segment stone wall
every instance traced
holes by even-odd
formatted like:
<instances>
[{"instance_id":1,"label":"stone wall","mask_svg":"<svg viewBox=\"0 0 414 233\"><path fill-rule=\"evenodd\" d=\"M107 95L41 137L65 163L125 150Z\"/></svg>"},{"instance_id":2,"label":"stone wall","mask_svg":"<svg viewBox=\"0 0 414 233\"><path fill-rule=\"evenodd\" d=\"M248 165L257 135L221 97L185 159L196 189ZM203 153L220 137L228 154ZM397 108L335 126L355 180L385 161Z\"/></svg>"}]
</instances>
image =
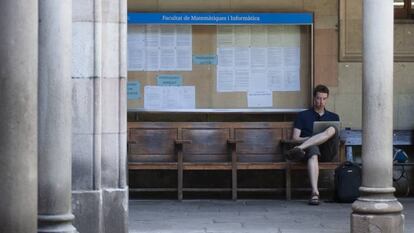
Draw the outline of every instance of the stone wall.
<instances>
[{"instance_id":1,"label":"stone wall","mask_svg":"<svg viewBox=\"0 0 414 233\"><path fill-rule=\"evenodd\" d=\"M323 83L330 87L332 93L328 108L339 113L342 121L342 126L357 129L361 129L362 113L362 68L361 59L362 37L362 0L295 0L291 1L275 0L213 0L209 1L197 0L147 0L143 1L132 0L128 1L128 11L151 12L238 12L284 12L305 11L314 12L315 21L314 26L315 84ZM406 21L395 21L395 41L394 45L396 53L394 69L394 129L414 129L414 122L410 119L414 112L414 67L412 63L414 59L414 24Z\"/></svg>"}]
</instances>

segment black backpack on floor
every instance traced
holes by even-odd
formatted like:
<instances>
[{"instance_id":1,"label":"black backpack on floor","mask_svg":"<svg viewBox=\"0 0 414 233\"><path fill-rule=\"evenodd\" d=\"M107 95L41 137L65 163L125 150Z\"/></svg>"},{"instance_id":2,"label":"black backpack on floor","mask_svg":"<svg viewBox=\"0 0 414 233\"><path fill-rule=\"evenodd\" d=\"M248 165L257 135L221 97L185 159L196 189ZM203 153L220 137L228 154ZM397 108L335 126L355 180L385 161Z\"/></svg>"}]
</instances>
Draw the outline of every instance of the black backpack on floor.
<instances>
[{"instance_id":1,"label":"black backpack on floor","mask_svg":"<svg viewBox=\"0 0 414 233\"><path fill-rule=\"evenodd\" d=\"M360 195L359 190L360 185L361 187L361 179L362 177L361 172L361 168L357 165L351 162L347 161L339 165L335 170L335 200L338 202L347 203L351 203L355 201Z\"/></svg>"}]
</instances>

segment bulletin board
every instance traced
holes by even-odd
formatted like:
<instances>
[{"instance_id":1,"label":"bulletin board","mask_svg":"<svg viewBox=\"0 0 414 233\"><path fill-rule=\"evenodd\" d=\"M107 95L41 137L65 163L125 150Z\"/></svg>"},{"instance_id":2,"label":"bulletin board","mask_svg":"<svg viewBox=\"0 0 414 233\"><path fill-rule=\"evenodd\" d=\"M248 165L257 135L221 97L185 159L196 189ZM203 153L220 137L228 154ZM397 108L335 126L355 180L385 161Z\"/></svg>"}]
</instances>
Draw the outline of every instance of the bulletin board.
<instances>
[{"instance_id":1,"label":"bulletin board","mask_svg":"<svg viewBox=\"0 0 414 233\"><path fill-rule=\"evenodd\" d=\"M284 112L301 110L309 107L312 99L311 92L313 85L313 13L128 13L128 111L163 112L233 111L231 110L258 112ZM178 30L189 30L191 35L191 46L190 51L175 50L176 59L175 64L166 64L161 61L158 68L148 67L149 59L153 59L147 54L138 59L133 58L134 54L151 53L146 44L151 43L149 30L158 30L158 35L164 36L165 43L169 43L168 30L173 29L176 33L176 43L181 40L188 44L187 39L178 39ZM193 103L189 102L186 106L179 106L172 102L166 103L161 107L156 104L151 106L150 102L156 103L158 96L149 94L152 90L169 89L173 97L189 91L189 95L180 96L185 102L194 97ZM135 31L142 31L140 35L144 37L140 42L146 49L136 53L138 47L134 45L136 37L130 35ZM222 65L233 57L236 61L231 61L236 68L232 69L232 65ZM158 62L164 52L169 56L167 51L158 51ZM279 66L279 60L284 60L283 67ZM266 56L266 62L262 62L262 54ZM249 63L244 67L243 62ZM266 67L259 67L265 63ZM175 86L170 88L161 86Z\"/></svg>"}]
</instances>

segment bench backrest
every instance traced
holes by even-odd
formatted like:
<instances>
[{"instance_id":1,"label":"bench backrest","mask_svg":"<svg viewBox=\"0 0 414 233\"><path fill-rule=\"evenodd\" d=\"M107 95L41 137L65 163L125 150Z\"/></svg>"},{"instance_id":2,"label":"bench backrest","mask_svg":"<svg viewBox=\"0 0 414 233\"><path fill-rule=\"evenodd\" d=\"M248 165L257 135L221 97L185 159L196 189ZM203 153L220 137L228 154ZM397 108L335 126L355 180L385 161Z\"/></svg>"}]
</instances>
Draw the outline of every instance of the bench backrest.
<instances>
[{"instance_id":1,"label":"bench backrest","mask_svg":"<svg viewBox=\"0 0 414 233\"><path fill-rule=\"evenodd\" d=\"M128 148L129 148L128 157L129 161L142 162L153 162L157 161L162 162L172 162L176 161L175 150L175 140L177 139L178 133L177 128L151 128L139 127L129 129L128 138L129 143Z\"/></svg>"},{"instance_id":2,"label":"bench backrest","mask_svg":"<svg viewBox=\"0 0 414 233\"><path fill-rule=\"evenodd\" d=\"M277 127L271 127L267 128L235 128L234 132L236 140L240 140L241 141L237 146L236 150L238 155L238 160L241 162L277 162L284 161L284 157L283 157L280 144L280 140L284 137L284 129Z\"/></svg>"},{"instance_id":3,"label":"bench backrest","mask_svg":"<svg viewBox=\"0 0 414 233\"><path fill-rule=\"evenodd\" d=\"M284 161L279 140L290 138L292 127L292 122L156 122L128 122L128 139L129 145L128 162L172 162L176 161L176 151L175 140L184 140L192 142L183 144L183 158L184 162L231 162L231 140L237 142L236 149L238 161L243 162L275 162Z\"/></svg>"},{"instance_id":4,"label":"bench backrest","mask_svg":"<svg viewBox=\"0 0 414 233\"><path fill-rule=\"evenodd\" d=\"M229 154L227 141L230 139L230 129L225 127L223 128L182 128L182 136L183 140L189 140L192 142L183 145L183 155L184 153L183 162L214 162L231 161Z\"/></svg>"},{"instance_id":5,"label":"bench backrest","mask_svg":"<svg viewBox=\"0 0 414 233\"><path fill-rule=\"evenodd\" d=\"M344 143L345 146L358 146L362 145L362 130L353 130L345 129L347 130L342 130L340 135L341 139ZM413 145L414 143L414 135L413 130L394 130L393 133L393 145Z\"/></svg>"}]
</instances>

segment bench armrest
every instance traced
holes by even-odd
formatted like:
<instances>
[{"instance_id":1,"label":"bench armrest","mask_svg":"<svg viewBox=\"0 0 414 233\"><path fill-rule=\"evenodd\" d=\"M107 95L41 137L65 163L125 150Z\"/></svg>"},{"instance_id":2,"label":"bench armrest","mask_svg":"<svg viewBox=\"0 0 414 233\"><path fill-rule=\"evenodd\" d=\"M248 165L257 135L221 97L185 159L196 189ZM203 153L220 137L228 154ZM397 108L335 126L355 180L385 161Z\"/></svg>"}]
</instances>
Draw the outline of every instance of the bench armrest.
<instances>
[{"instance_id":1,"label":"bench armrest","mask_svg":"<svg viewBox=\"0 0 414 233\"><path fill-rule=\"evenodd\" d=\"M290 146L296 146L301 144L301 142L296 140L290 139L282 139L281 138L280 143L283 144Z\"/></svg>"},{"instance_id":2,"label":"bench armrest","mask_svg":"<svg viewBox=\"0 0 414 233\"><path fill-rule=\"evenodd\" d=\"M127 141L127 153L131 152L131 145L137 144L136 141Z\"/></svg>"},{"instance_id":3,"label":"bench armrest","mask_svg":"<svg viewBox=\"0 0 414 233\"><path fill-rule=\"evenodd\" d=\"M230 144L234 144L241 143L245 142L243 140L233 139L227 139L227 143Z\"/></svg>"},{"instance_id":4,"label":"bench armrest","mask_svg":"<svg viewBox=\"0 0 414 233\"><path fill-rule=\"evenodd\" d=\"M176 145L189 144L193 143L192 142L192 140L184 140L176 139L175 142Z\"/></svg>"}]
</instances>

